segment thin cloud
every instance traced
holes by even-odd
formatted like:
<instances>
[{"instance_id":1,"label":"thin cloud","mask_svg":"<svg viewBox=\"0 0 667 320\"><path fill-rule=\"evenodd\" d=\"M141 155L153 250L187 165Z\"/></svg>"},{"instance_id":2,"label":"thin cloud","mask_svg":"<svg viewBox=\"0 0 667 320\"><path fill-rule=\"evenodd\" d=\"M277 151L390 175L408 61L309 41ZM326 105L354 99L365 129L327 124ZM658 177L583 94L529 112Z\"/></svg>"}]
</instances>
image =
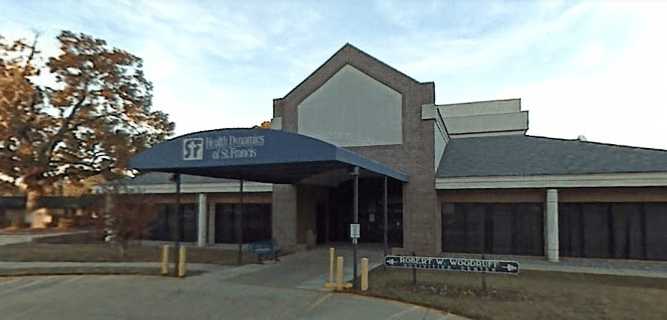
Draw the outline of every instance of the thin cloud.
<instances>
[{"instance_id":1,"label":"thin cloud","mask_svg":"<svg viewBox=\"0 0 667 320\"><path fill-rule=\"evenodd\" d=\"M283 96L346 42L350 42L418 80L435 81L437 102L442 103L523 96L524 106L531 110L531 133L570 138L582 133L592 139L645 146L667 148L661 121L666 115L661 95L667 91L666 49L661 32L667 30L665 5L658 2L580 2L558 1L534 2L428 1L415 2L393 1L280 2L268 4L264 1L223 2L219 1L123 1L101 2L8 2L0 15L0 29L6 37L29 36L32 29L43 32L43 50L50 54L58 51L53 37L62 29L91 34L144 58L147 77L155 84L155 106L171 114L177 125L177 134L206 129L256 125L272 116L272 99Z\"/></svg>"}]
</instances>

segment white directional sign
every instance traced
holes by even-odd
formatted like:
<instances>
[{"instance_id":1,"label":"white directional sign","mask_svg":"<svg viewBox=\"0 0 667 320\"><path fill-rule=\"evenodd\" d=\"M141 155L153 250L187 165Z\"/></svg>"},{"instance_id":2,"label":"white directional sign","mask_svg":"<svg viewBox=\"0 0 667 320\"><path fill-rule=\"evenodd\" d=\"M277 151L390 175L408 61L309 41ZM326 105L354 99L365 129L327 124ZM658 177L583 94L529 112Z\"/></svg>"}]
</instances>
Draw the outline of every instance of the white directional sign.
<instances>
[{"instance_id":1,"label":"white directional sign","mask_svg":"<svg viewBox=\"0 0 667 320\"><path fill-rule=\"evenodd\" d=\"M352 239L356 239L360 238L360 225L358 224L350 224L350 236Z\"/></svg>"},{"instance_id":2,"label":"white directional sign","mask_svg":"<svg viewBox=\"0 0 667 320\"><path fill-rule=\"evenodd\" d=\"M425 269L435 270L450 271L477 272L501 273L508 274L519 274L519 264L517 261L495 260L459 258L443 257L430 257L408 256L385 256L385 265L389 267Z\"/></svg>"}]
</instances>

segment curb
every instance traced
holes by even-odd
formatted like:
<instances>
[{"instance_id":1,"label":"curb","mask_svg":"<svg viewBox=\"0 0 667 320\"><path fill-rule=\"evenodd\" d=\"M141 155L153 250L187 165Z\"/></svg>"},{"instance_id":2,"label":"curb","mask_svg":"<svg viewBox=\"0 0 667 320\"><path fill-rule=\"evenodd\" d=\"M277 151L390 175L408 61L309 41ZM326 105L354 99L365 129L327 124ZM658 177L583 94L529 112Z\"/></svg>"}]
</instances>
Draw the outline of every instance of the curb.
<instances>
[{"instance_id":1,"label":"curb","mask_svg":"<svg viewBox=\"0 0 667 320\"><path fill-rule=\"evenodd\" d=\"M47 268L41 267L43 268L0 268L0 277L36 276L65 275L151 275L160 276L160 271L154 268L136 267L63 267Z\"/></svg>"},{"instance_id":2,"label":"curb","mask_svg":"<svg viewBox=\"0 0 667 320\"><path fill-rule=\"evenodd\" d=\"M127 275L150 276L173 278L171 277L162 276L158 268L135 266L137 267L127 266L120 267L108 266L95 267L89 266L78 267L76 266L66 267L45 267L23 268L0 268L0 278L15 277L42 276L52 276L59 275L63 276L86 275ZM207 272L203 270L188 270L188 276L196 276Z\"/></svg>"}]
</instances>

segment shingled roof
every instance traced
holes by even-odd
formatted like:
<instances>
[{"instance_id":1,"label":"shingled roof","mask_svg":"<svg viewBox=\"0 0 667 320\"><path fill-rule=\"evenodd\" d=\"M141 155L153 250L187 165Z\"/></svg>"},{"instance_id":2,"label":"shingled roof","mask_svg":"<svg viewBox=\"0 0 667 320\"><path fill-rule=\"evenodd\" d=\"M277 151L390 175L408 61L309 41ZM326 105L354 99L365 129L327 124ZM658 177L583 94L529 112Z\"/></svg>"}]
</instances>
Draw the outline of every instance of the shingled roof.
<instances>
[{"instance_id":1,"label":"shingled roof","mask_svg":"<svg viewBox=\"0 0 667 320\"><path fill-rule=\"evenodd\" d=\"M475 137L452 139L447 146L438 168L437 177L442 178L465 177L498 176L570 175L575 174L665 172L667 172L667 150L651 149L581 141L522 135L509 135L505 136Z\"/></svg>"}]
</instances>

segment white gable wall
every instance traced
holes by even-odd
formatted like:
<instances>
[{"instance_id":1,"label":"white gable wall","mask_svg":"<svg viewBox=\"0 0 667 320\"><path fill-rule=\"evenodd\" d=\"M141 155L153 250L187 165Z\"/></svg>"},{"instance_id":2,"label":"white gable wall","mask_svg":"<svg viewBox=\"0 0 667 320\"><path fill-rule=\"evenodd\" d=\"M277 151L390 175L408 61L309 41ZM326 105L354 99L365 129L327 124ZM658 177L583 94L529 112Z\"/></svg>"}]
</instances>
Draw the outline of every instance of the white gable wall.
<instances>
[{"instance_id":1,"label":"white gable wall","mask_svg":"<svg viewBox=\"0 0 667 320\"><path fill-rule=\"evenodd\" d=\"M472 102L450 104L438 105L437 107L442 114L446 117L456 117L492 114L513 113L521 111L521 99L508 99L506 100L496 100Z\"/></svg>"},{"instance_id":2,"label":"white gable wall","mask_svg":"<svg viewBox=\"0 0 667 320\"><path fill-rule=\"evenodd\" d=\"M487 114L467 116L449 117L445 114L444 122L450 135L473 134L485 133L504 132L513 132L516 134L523 134L528 128L528 111L494 114Z\"/></svg>"},{"instance_id":3,"label":"white gable wall","mask_svg":"<svg viewBox=\"0 0 667 320\"><path fill-rule=\"evenodd\" d=\"M402 144L402 116L401 112L402 100L401 94L367 75L350 65L346 65L319 88L298 105L298 132L340 146L363 146L397 144Z\"/></svg>"},{"instance_id":4,"label":"white gable wall","mask_svg":"<svg viewBox=\"0 0 667 320\"><path fill-rule=\"evenodd\" d=\"M528 111L521 111L521 99L507 99L505 100L497 100L438 105L427 105L423 106L423 117L434 118L437 112L443 120L447 132L453 138L475 136L488 136L512 134L524 134L528 129Z\"/></svg>"}]
</instances>

